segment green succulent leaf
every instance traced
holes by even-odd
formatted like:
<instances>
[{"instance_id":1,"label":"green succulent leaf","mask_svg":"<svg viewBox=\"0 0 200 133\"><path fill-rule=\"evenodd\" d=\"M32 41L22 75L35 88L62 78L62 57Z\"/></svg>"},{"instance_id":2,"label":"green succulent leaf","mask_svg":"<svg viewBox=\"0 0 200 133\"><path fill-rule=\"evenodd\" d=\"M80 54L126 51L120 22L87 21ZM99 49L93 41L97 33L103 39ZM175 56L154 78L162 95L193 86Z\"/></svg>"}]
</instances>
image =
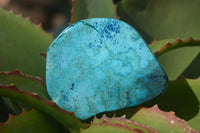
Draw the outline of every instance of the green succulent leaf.
<instances>
[{"instance_id":1,"label":"green succulent leaf","mask_svg":"<svg viewBox=\"0 0 200 133\"><path fill-rule=\"evenodd\" d=\"M16 71L8 72L0 72L0 85L8 85L13 84L18 88L23 91L32 92L32 93L36 93L41 97L45 99L51 100L47 93L46 86L45 88L45 83L43 82L41 78L30 76L23 74L18 70L14 70ZM31 107L18 101L12 99L6 98L3 99L6 101L6 102L11 108L14 114L17 114L21 113L22 109L22 108L31 109Z\"/></svg>"},{"instance_id":2,"label":"green succulent leaf","mask_svg":"<svg viewBox=\"0 0 200 133\"><path fill-rule=\"evenodd\" d=\"M192 38L188 38L190 39L184 40L179 39L174 42L170 43L169 41L173 41L171 40L173 39L168 40L168 43L167 40L165 40L155 41L153 44L149 45L150 48L154 53L161 65L162 65L170 80L175 80L181 75L197 56L200 52L200 40L193 40ZM199 68L196 68L196 72L198 69Z\"/></svg>"},{"instance_id":3,"label":"green succulent leaf","mask_svg":"<svg viewBox=\"0 0 200 133\"><path fill-rule=\"evenodd\" d=\"M168 43L173 43L174 41L174 43L179 39L175 40L176 39L171 39L159 40L155 39L153 42L148 45L151 50L154 54Z\"/></svg>"},{"instance_id":4,"label":"green succulent leaf","mask_svg":"<svg viewBox=\"0 0 200 133\"><path fill-rule=\"evenodd\" d=\"M4 123L0 124L0 132L3 133L23 133L21 132L30 133L56 133L56 132L53 127L49 121L43 114L38 111L33 109L34 110L29 111L23 110L22 114L21 114L18 116L16 116L10 115L8 120Z\"/></svg>"},{"instance_id":5,"label":"green succulent leaf","mask_svg":"<svg viewBox=\"0 0 200 133\"><path fill-rule=\"evenodd\" d=\"M200 39L199 28L200 19L199 14L200 10L199 6L200 2L199 0L190 1L186 0L179 1L181 0L121 0L121 1L118 5L117 13L120 18L121 19L135 27L148 43L150 43L156 38L159 40L163 40L173 38L181 38L185 39L191 36L196 39Z\"/></svg>"},{"instance_id":6,"label":"green succulent leaf","mask_svg":"<svg viewBox=\"0 0 200 133\"><path fill-rule=\"evenodd\" d=\"M80 130L80 128L85 128L89 126L90 125L86 124L83 123L74 116L74 113L70 112L68 112L60 108L52 101L45 100L40 97L36 94L23 91L21 91L14 86L12 85L10 86L0 86L0 96L7 97L17 100L22 101L22 102L32 106L36 109L44 113L45 114L50 116L59 122L69 130L69 131L74 132L79 132Z\"/></svg>"},{"instance_id":7,"label":"green succulent leaf","mask_svg":"<svg viewBox=\"0 0 200 133\"><path fill-rule=\"evenodd\" d=\"M115 6L112 0L91 0L73 0L73 2L71 14L71 24L80 20L90 18L118 18L116 17Z\"/></svg>"},{"instance_id":8,"label":"green succulent leaf","mask_svg":"<svg viewBox=\"0 0 200 133\"><path fill-rule=\"evenodd\" d=\"M128 133L158 133L157 131L149 127L134 121L126 119L125 117L115 118L117 117L109 118L104 115L101 119L99 119L95 118L93 122L92 122L90 127L87 129L82 130L83 133L100 133L98 132L107 133L114 133L112 132L119 133L123 133L121 132Z\"/></svg>"},{"instance_id":9,"label":"green succulent leaf","mask_svg":"<svg viewBox=\"0 0 200 133\"><path fill-rule=\"evenodd\" d=\"M191 37L185 40L177 39L175 42L174 39L161 40L155 41L151 44L149 46L153 53L158 57L167 52L171 50L183 47L189 47L196 46L200 46L200 40L195 40Z\"/></svg>"},{"instance_id":10,"label":"green succulent leaf","mask_svg":"<svg viewBox=\"0 0 200 133\"><path fill-rule=\"evenodd\" d=\"M159 108L164 111L174 111L176 116L183 119L187 121L189 125L190 126L195 129L199 131L200 131L200 125L199 127L200 119L200 79L193 80L189 79L184 79L182 78L175 81L170 81L166 92L162 95L149 102L145 104L143 104L147 107L154 106L152 105L158 104Z\"/></svg>"},{"instance_id":11,"label":"green succulent leaf","mask_svg":"<svg viewBox=\"0 0 200 133\"><path fill-rule=\"evenodd\" d=\"M36 93L41 97L45 99L50 100L50 98L48 94L47 95L47 91L46 88L45 83L42 79L38 77L34 77L32 76L26 75L22 73L18 70L14 70L16 71L6 72L0 72L0 85L8 85L13 84L18 88L23 91L32 92L32 93Z\"/></svg>"},{"instance_id":12,"label":"green succulent leaf","mask_svg":"<svg viewBox=\"0 0 200 133\"><path fill-rule=\"evenodd\" d=\"M162 133L167 133L171 132L178 133L198 133L198 131L196 131L190 128L186 122L182 119L180 119L174 115L174 112L165 112L160 110L156 104L155 106L154 106L150 108L143 108L136 112L131 119L132 120L139 122L145 125L147 125L152 128L153 128Z\"/></svg>"},{"instance_id":13,"label":"green succulent leaf","mask_svg":"<svg viewBox=\"0 0 200 133\"><path fill-rule=\"evenodd\" d=\"M40 55L40 53L46 53L46 51L48 47L53 40L53 37L49 34L45 33L41 28L40 26L37 26L33 24L28 20L20 16L8 11L6 11L1 8L0 9L0 63L1 61L0 67L0 71L11 71L17 69L21 70L22 72L27 74L42 77L40 78L45 79L45 58Z\"/></svg>"},{"instance_id":14,"label":"green succulent leaf","mask_svg":"<svg viewBox=\"0 0 200 133\"><path fill-rule=\"evenodd\" d=\"M197 56L200 51L200 46L196 46L194 47L184 47L172 50L162 55L157 58L160 63L163 67L163 68L168 75L169 79L172 80L176 80L182 73L183 75L184 70L188 67Z\"/></svg>"}]
</instances>

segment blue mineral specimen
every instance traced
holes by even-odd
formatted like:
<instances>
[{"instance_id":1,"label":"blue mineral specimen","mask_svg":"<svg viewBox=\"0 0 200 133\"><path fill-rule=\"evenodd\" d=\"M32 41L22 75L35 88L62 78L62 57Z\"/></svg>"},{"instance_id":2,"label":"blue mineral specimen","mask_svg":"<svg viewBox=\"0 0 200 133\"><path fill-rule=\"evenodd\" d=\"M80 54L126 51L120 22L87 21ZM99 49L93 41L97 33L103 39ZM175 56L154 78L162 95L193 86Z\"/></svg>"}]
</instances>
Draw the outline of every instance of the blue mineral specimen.
<instances>
[{"instance_id":1,"label":"blue mineral specimen","mask_svg":"<svg viewBox=\"0 0 200 133\"><path fill-rule=\"evenodd\" d=\"M118 110L140 104L150 100L164 92L167 86L168 80L167 76L147 45L135 29L123 21L107 18L94 18L92 19L82 20L68 27L56 38L48 49L47 54L46 77L47 89L50 96L61 108L67 111L74 112L76 117L82 120L86 119L101 112Z\"/></svg>"}]
</instances>

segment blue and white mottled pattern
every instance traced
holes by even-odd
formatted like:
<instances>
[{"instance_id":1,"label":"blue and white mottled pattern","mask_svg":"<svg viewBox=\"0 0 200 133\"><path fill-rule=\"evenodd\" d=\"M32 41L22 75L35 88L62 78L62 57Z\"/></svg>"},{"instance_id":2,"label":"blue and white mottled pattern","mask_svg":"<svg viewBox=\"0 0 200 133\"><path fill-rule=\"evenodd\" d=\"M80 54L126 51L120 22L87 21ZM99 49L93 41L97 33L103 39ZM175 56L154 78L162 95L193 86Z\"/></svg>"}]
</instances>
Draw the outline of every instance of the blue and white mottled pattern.
<instances>
[{"instance_id":1,"label":"blue and white mottled pattern","mask_svg":"<svg viewBox=\"0 0 200 133\"><path fill-rule=\"evenodd\" d=\"M59 106L67 111L75 112L76 117L82 120L86 119L101 112L121 109L140 104L150 100L164 92L167 86L167 76L145 42L134 28L122 21L108 18L94 18L80 21L66 28L54 41L49 48L47 52L46 79L48 92L53 101L55 101Z\"/></svg>"}]
</instances>

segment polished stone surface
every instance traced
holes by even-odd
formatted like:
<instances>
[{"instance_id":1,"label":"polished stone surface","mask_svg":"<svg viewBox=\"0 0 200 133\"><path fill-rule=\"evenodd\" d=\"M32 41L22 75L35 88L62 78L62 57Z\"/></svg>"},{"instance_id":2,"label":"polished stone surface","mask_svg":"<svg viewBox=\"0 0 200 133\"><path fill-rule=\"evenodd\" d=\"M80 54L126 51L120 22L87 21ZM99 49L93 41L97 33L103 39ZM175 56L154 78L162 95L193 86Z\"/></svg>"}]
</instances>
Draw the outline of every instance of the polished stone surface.
<instances>
[{"instance_id":1,"label":"polished stone surface","mask_svg":"<svg viewBox=\"0 0 200 133\"><path fill-rule=\"evenodd\" d=\"M46 78L47 88L49 94L53 101L55 101L59 106L67 111L75 112L76 117L82 120L86 119L101 112L121 109L140 104L150 100L164 92L167 86L167 76L158 62L142 38L134 28L122 21L113 19L103 18L95 18L93 19L88 19L80 21L66 28L54 41L49 48L47 52Z\"/></svg>"}]
</instances>

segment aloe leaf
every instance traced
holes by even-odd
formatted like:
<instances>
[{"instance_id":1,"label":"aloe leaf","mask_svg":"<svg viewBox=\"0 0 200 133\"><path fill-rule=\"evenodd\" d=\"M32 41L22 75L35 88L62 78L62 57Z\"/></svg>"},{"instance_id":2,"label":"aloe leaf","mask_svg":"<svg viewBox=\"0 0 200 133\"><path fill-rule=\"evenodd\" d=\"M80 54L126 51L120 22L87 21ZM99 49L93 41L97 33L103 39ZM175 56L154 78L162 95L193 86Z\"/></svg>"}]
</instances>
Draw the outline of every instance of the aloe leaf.
<instances>
[{"instance_id":1,"label":"aloe leaf","mask_svg":"<svg viewBox=\"0 0 200 133\"><path fill-rule=\"evenodd\" d=\"M183 39L187 38L191 36L195 38L196 39L200 39L199 28L200 19L199 15L200 9L199 7L200 1L196 0L192 1L184 0L180 1L180 0L129 0L121 0L121 1L118 6L117 12L121 19L130 24L137 29L142 36L143 36L147 43L151 43L156 37L159 40L163 40L171 38L183 38Z\"/></svg>"},{"instance_id":2,"label":"aloe leaf","mask_svg":"<svg viewBox=\"0 0 200 133\"><path fill-rule=\"evenodd\" d=\"M16 116L14 115L9 115L9 119L5 122L0 124L0 132L5 133L12 132L10 133L21 132L25 132L29 133L36 132L42 133L49 132L54 132L59 133L57 132L64 133L69 133L69 131L65 128L62 126L57 122L50 117L49 117L38 111L34 109L30 110L32 111L28 111L24 109L23 110L21 114Z\"/></svg>"},{"instance_id":3,"label":"aloe leaf","mask_svg":"<svg viewBox=\"0 0 200 133\"><path fill-rule=\"evenodd\" d=\"M16 71L8 72L0 72L0 85L8 85L13 84L18 88L20 88L20 90L30 92L36 93L41 97L45 99L51 100L47 93L46 86L45 88L45 83L43 82L41 78L30 76L26 75L22 73L18 70L14 70ZM21 103L21 102L7 98L4 98L4 99L6 102L12 109L15 114L17 114L21 113L22 109L22 108L31 109L31 107Z\"/></svg>"},{"instance_id":4,"label":"aloe leaf","mask_svg":"<svg viewBox=\"0 0 200 133\"><path fill-rule=\"evenodd\" d=\"M40 26L37 26L33 24L28 20L20 16L8 11L6 11L1 8L0 9L0 63L1 61L0 67L0 71L11 71L17 69L21 70L22 72L27 74L42 77L40 78L45 79L45 58L44 58L39 54L42 53L46 53L46 51L48 47L53 40L53 37L42 30Z\"/></svg>"},{"instance_id":5,"label":"aloe leaf","mask_svg":"<svg viewBox=\"0 0 200 133\"><path fill-rule=\"evenodd\" d=\"M194 131L196 130L190 128L186 122L182 119L180 119L174 115L174 112L165 112L160 110L156 104L155 106L154 106L150 108L143 108L139 110L139 111L135 113L131 119L132 120L139 122L145 125L147 125L152 128L153 128L162 133L167 133L171 132L178 133L199 133L198 131Z\"/></svg>"},{"instance_id":6,"label":"aloe leaf","mask_svg":"<svg viewBox=\"0 0 200 133\"><path fill-rule=\"evenodd\" d=\"M150 107L156 104L158 104L159 108L164 111L174 111L176 116L185 120L188 121L189 125L193 128L199 131L200 131L200 125L199 127L200 119L200 103L199 105L200 97L200 89L199 91L200 85L200 79L193 80L181 78L175 81L170 81L167 90L164 94L145 104L143 104L147 107Z\"/></svg>"},{"instance_id":7,"label":"aloe leaf","mask_svg":"<svg viewBox=\"0 0 200 133\"><path fill-rule=\"evenodd\" d=\"M191 38L189 38L185 40L178 39L174 42L170 43L165 40L156 41L148 47L153 51L161 65L162 65L170 80L175 80L181 75L197 56L200 52L200 40L194 40ZM172 41L172 39L168 40L168 41ZM198 70L198 68L195 69Z\"/></svg>"},{"instance_id":8,"label":"aloe leaf","mask_svg":"<svg viewBox=\"0 0 200 133\"><path fill-rule=\"evenodd\" d=\"M176 39L171 39L159 40L155 39L152 43L148 45L152 52L155 53L168 43L173 43L174 41L174 43L179 39L175 40Z\"/></svg>"},{"instance_id":9,"label":"aloe leaf","mask_svg":"<svg viewBox=\"0 0 200 133\"><path fill-rule=\"evenodd\" d=\"M13 84L18 88L23 91L31 92L36 93L41 97L45 99L51 100L47 92L46 88L45 83L41 78L37 77L35 77L24 74L18 70L14 70L16 71L6 72L0 72L0 85L8 85Z\"/></svg>"},{"instance_id":10,"label":"aloe leaf","mask_svg":"<svg viewBox=\"0 0 200 133\"><path fill-rule=\"evenodd\" d=\"M80 130L80 128L85 128L89 126L90 125L86 124L83 123L74 116L74 113L70 112L68 112L60 108L52 101L45 100L40 97L36 94L23 91L21 91L14 86L12 85L10 86L0 86L0 96L8 97L13 99L22 101L27 104L32 106L36 109L50 116L59 122L69 130L69 131L74 132L79 132Z\"/></svg>"},{"instance_id":11,"label":"aloe leaf","mask_svg":"<svg viewBox=\"0 0 200 133\"><path fill-rule=\"evenodd\" d=\"M38 111L33 109L34 110L28 111L24 110L19 116L16 116L10 115L8 121L7 121L4 123L0 124L0 132L3 133L18 133L22 132L31 133L56 133L56 132L51 124L48 120L43 114Z\"/></svg>"},{"instance_id":12,"label":"aloe leaf","mask_svg":"<svg viewBox=\"0 0 200 133\"><path fill-rule=\"evenodd\" d=\"M195 40L191 37L185 40L177 39L178 40L174 41L174 39L163 40L155 41L150 45L149 46L152 51L153 53L154 51L154 54L158 57L163 54L171 50L183 47L189 47L196 46L200 46L200 40ZM173 40L174 42L172 42Z\"/></svg>"},{"instance_id":13,"label":"aloe leaf","mask_svg":"<svg viewBox=\"0 0 200 133\"><path fill-rule=\"evenodd\" d=\"M130 120L129 120L124 117L116 118L118 117L109 118L104 115L102 115L104 116L100 119L95 118L93 122L92 122L90 127L87 129L82 130L83 133L100 133L98 132L107 133L112 133L110 132L120 133L124 132L125 133L158 133L157 131L149 127L134 121Z\"/></svg>"},{"instance_id":14,"label":"aloe leaf","mask_svg":"<svg viewBox=\"0 0 200 133\"><path fill-rule=\"evenodd\" d=\"M71 15L71 24L80 20L90 18L118 18L116 17L116 13L115 9L116 7L114 4L112 0L79 0L73 0Z\"/></svg>"}]
</instances>

